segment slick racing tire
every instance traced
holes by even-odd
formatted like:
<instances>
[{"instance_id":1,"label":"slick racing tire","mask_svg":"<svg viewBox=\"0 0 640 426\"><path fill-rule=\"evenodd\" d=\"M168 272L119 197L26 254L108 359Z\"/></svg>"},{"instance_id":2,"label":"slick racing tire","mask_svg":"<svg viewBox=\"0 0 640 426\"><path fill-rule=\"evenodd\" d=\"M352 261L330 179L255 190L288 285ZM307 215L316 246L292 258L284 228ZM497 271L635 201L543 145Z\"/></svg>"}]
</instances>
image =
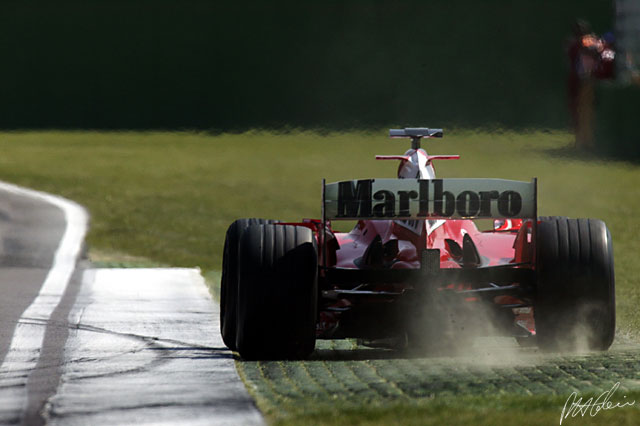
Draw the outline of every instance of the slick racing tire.
<instances>
[{"instance_id":1,"label":"slick racing tire","mask_svg":"<svg viewBox=\"0 0 640 426\"><path fill-rule=\"evenodd\" d=\"M315 348L318 292L317 281L317 247L313 233L309 228L290 225L265 224L249 226L242 235L239 248L238 269L238 299L236 347L243 359L302 359L308 357Z\"/></svg>"},{"instance_id":2,"label":"slick racing tire","mask_svg":"<svg viewBox=\"0 0 640 426\"><path fill-rule=\"evenodd\" d=\"M251 218L249 219L239 219L233 222L229 227L226 233L223 255L223 263L220 294L220 329L223 341L228 348L232 350L236 350L236 323L237 311L236 307L237 303L238 255L239 243L242 234L249 226L263 224L274 223L273 220Z\"/></svg>"},{"instance_id":3,"label":"slick racing tire","mask_svg":"<svg viewBox=\"0 0 640 426\"><path fill-rule=\"evenodd\" d=\"M607 350L613 341L615 332L615 285L613 252L611 235L604 222L594 219L580 219L550 218L540 222L537 231L537 292L534 307L534 315L536 327L536 342L541 349L555 351Z\"/></svg>"},{"instance_id":4,"label":"slick racing tire","mask_svg":"<svg viewBox=\"0 0 640 426\"><path fill-rule=\"evenodd\" d=\"M538 219L540 221L544 221L544 222L548 221L561 220L565 220L569 218L565 216L539 216Z\"/></svg>"}]
</instances>

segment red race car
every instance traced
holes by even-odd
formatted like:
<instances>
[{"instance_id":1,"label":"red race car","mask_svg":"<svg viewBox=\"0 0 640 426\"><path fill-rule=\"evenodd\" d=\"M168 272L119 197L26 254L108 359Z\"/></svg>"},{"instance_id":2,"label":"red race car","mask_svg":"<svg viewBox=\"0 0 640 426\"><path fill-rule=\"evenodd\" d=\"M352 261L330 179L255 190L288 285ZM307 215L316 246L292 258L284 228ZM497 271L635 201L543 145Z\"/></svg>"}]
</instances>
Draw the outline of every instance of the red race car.
<instances>
[{"instance_id":1,"label":"red race car","mask_svg":"<svg viewBox=\"0 0 640 426\"><path fill-rule=\"evenodd\" d=\"M606 350L612 343L615 330L615 305L612 239L606 225L601 220L537 216L537 179L527 182L496 179L435 179L434 160L460 158L456 156L429 155L420 147L422 138L442 138L442 129L408 128L390 130L390 137L411 139L412 147L404 155L375 157L400 161L396 179L365 179L322 184L322 219L290 223L259 219L238 219L227 230L224 250L220 308L221 333L225 344L246 359L291 359L308 357L314 350L316 339L357 338L370 343L383 342L402 348L438 349L451 347L460 341L488 332L516 337L521 344L531 344L547 350ZM333 232L331 220L358 220L350 233ZM490 219L490 230L479 230L477 219Z\"/></svg>"}]
</instances>

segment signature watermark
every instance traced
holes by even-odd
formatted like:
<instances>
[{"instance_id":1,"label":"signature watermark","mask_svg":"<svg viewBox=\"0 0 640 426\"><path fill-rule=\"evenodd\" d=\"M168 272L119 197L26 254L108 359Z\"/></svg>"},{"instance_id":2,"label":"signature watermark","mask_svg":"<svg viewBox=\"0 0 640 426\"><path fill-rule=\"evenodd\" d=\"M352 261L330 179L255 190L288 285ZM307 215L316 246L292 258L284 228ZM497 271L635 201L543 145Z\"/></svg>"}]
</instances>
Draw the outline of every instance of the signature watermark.
<instances>
[{"instance_id":1,"label":"signature watermark","mask_svg":"<svg viewBox=\"0 0 640 426\"><path fill-rule=\"evenodd\" d=\"M594 417L601 411L610 410L616 408L620 408L634 405L636 401L627 401L624 395L621 401L618 397L618 401L613 400L614 395L620 386L620 382L616 382L610 390L604 392L597 397L591 397L583 402L583 398L578 396L577 392L573 392L566 401L561 413L560 426L566 418L587 415Z\"/></svg>"}]
</instances>

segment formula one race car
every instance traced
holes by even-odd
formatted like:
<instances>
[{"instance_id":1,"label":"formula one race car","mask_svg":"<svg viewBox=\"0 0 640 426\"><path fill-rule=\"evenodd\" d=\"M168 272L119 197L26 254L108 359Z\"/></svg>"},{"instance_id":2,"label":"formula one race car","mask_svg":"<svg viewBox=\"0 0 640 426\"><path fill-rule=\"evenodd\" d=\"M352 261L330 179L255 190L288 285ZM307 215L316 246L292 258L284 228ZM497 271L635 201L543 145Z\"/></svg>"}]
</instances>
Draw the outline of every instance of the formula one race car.
<instances>
[{"instance_id":1,"label":"formula one race car","mask_svg":"<svg viewBox=\"0 0 640 426\"><path fill-rule=\"evenodd\" d=\"M222 337L226 345L246 359L286 359L307 357L313 352L316 339L357 338L367 342L386 341L405 348L439 348L487 332L515 336L522 345L534 344L545 350L608 349L614 339L615 326L614 267L611 235L602 220L537 216L537 183L494 179L436 179L433 161L460 157L427 154L420 146L422 138L442 138L441 129L408 128L389 131L392 138L410 138L413 146L404 155L375 157L381 160L399 160L398 179L365 179L322 184L322 219L290 223L259 219L238 219L228 228L224 249L220 313ZM331 220L358 220L351 233L339 233L332 230ZM490 231L480 231L474 219L491 219Z\"/></svg>"}]
</instances>

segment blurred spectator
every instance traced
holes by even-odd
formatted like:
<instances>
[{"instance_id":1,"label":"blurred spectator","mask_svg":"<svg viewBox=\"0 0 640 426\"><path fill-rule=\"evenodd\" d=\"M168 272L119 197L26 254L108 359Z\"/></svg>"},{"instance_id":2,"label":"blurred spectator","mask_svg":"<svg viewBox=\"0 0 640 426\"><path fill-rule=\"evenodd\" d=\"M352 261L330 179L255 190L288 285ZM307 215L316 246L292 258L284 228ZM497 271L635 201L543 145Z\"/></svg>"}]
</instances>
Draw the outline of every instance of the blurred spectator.
<instances>
[{"instance_id":1,"label":"blurred spectator","mask_svg":"<svg viewBox=\"0 0 640 426\"><path fill-rule=\"evenodd\" d=\"M611 32L606 32L602 37L599 48L599 59L596 71L596 77L599 79L613 79L615 76L615 59L616 55L615 46L615 35Z\"/></svg>"},{"instance_id":2,"label":"blurred spectator","mask_svg":"<svg viewBox=\"0 0 640 426\"><path fill-rule=\"evenodd\" d=\"M582 149L588 149L594 147L593 125L595 117L594 110L594 80L599 79L613 79L615 74L615 38L612 33L606 33L601 39L592 32L590 26L586 21L577 18L572 29L573 34L568 47L568 54L570 66L568 80L568 101L577 148Z\"/></svg>"}]
</instances>

